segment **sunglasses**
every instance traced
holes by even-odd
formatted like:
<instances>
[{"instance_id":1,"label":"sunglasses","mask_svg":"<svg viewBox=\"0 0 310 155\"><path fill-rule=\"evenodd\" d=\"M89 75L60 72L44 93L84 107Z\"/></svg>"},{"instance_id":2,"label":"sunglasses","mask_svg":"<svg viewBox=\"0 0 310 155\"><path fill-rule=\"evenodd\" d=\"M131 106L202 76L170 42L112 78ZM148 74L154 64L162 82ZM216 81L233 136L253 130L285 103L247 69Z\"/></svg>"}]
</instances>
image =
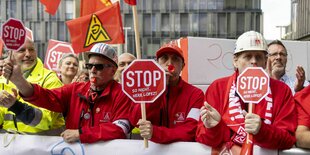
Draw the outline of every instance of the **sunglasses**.
<instances>
[{"instance_id":1,"label":"sunglasses","mask_svg":"<svg viewBox=\"0 0 310 155\"><path fill-rule=\"evenodd\" d=\"M110 64L93 64L87 63L86 65L85 63L85 68L89 70L91 70L94 66L96 70L103 70L105 68L109 68L114 66Z\"/></svg>"}]
</instances>

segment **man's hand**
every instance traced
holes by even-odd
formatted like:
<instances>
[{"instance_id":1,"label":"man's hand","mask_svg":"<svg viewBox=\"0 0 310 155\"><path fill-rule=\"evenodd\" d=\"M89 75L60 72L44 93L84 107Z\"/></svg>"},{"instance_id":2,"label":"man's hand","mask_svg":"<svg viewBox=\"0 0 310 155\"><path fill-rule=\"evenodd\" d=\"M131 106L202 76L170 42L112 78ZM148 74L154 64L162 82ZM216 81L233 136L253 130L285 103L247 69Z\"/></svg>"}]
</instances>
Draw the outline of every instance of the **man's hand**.
<instances>
[{"instance_id":1,"label":"man's hand","mask_svg":"<svg viewBox=\"0 0 310 155\"><path fill-rule=\"evenodd\" d=\"M3 65L3 68L2 73L5 78L13 82L14 84L24 80L20 80L23 78L23 73L22 73L20 65L15 62L14 58L9 59L8 57L6 60L5 58L5 61Z\"/></svg>"},{"instance_id":2,"label":"man's hand","mask_svg":"<svg viewBox=\"0 0 310 155\"><path fill-rule=\"evenodd\" d=\"M71 143L76 142L80 140L80 137L78 129L73 129L75 130L69 129L65 130L64 132L62 132L60 136L63 137L64 141L68 143Z\"/></svg>"},{"instance_id":3,"label":"man's hand","mask_svg":"<svg viewBox=\"0 0 310 155\"><path fill-rule=\"evenodd\" d=\"M204 102L204 106L200 109L200 113L201 119L203 123L206 128L211 128L215 126L220 122L221 118L221 116L218 111L211 106L206 102Z\"/></svg>"},{"instance_id":4,"label":"man's hand","mask_svg":"<svg viewBox=\"0 0 310 155\"><path fill-rule=\"evenodd\" d=\"M150 121L145 120L144 122L142 119L140 119L137 124L138 126L139 124L140 133L141 137L148 139L151 139L152 137L153 131L153 127Z\"/></svg>"},{"instance_id":5,"label":"man's hand","mask_svg":"<svg viewBox=\"0 0 310 155\"><path fill-rule=\"evenodd\" d=\"M243 114L245 117L245 131L250 134L256 135L259 131L261 127L261 119L259 115L252 113L250 114L244 111Z\"/></svg>"},{"instance_id":6,"label":"man's hand","mask_svg":"<svg viewBox=\"0 0 310 155\"><path fill-rule=\"evenodd\" d=\"M9 108L13 105L15 104L17 95L17 90L13 88L12 87L13 94L14 95L12 95L6 91L5 90L1 90L0 93L0 106L4 107Z\"/></svg>"},{"instance_id":7,"label":"man's hand","mask_svg":"<svg viewBox=\"0 0 310 155\"><path fill-rule=\"evenodd\" d=\"M302 66L297 66L296 71L296 79L294 88L295 92L297 92L304 88L303 84L304 86L305 76L305 72Z\"/></svg>"}]
</instances>

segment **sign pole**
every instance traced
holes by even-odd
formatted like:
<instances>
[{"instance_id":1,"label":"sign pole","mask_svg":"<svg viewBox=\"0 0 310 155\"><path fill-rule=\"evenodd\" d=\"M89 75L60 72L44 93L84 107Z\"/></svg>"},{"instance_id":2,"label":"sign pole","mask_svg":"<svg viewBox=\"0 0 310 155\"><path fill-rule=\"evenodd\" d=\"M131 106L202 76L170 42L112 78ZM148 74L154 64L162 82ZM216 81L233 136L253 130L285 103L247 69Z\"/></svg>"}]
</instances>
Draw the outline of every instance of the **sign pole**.
<instances>
[{"instance_id":1,"label":"sign pole","mask_svg":"<svg viewBox=\"0 0 310 155\"><path fill-rule=\"evenodd\" d=\"M253 110L253 103L251 102L249 102L248 109L248 113L251 114L252 114ZM250 141L250 137L253 135L248 133L247 135L246 142L248 144L252 143Z\"/></svg>"},{"instance_id":2,"label":"sign pole","mask_svg":"<svg viewBox=\"0 0 310 155\"><path fill-rule=\"evenodd\" d=\"M152 59L147 60L145 59L135 59L122 73L122 89L125 94L135 103L141 104L140 106L141 112L141 116L140 120L146 121L146 103L151 104L155 102L165 91L166 87L166 78L164 69L157 63ZM144 137L144 147L148 149L148 139Z\"/></svg>"},{"instance_id":3,"label":"sign pole","mask_svg":"<svg viewBox=\"0 0 310 155\"><path fill-rule=\"evenodd\" d=\"M138 22L137 9L135 4L134 6L132 6L133 15L134 23L135 40L136 47L136 51L137 59L141 59L141 56L140 43L139 27Z\"/></svg>"},{"instance_id":4,"label":"sign pole","mask_svg":"<svg viewBox=\"0 0 310 155\"><path fill-rule=\"evenodd\" d=\"M145 102L142 102L141 104L141 108L142 120L145 121L146 121L146 111ZM148 148L148 139L144 138L144 147L147 148Z\"/></svg>"},{"instance_id":5,"label":"sign pole","mask_svg":"<svg viewBox=\"0 0 310 155\"><path fill-rule=\"evenodd\" d=\"M132 7L134 23L135 40L136 48L136 53L137 59L141 59L140 41L139 29L138 20L137 10L136 5L133 5ZM142 120L144 120L145 122L146 118L146 113L145 102L143 102L142 104L141 102L141 106ZM148 141L145 137L144 139L144 147L147 148L148 148Z\"/></svg>"}]
</instances>

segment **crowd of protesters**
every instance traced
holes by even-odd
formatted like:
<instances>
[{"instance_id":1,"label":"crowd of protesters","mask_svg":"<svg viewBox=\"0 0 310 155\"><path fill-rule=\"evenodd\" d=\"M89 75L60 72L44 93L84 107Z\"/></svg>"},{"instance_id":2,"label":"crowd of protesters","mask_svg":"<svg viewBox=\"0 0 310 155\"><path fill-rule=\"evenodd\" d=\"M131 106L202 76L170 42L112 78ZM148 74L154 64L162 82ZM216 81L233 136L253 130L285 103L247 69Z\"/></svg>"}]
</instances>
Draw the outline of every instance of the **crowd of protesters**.
<instances>
[{"instance_id":1,"label":"crowd of protesters","mask_svg":"<svg viewBox=\"0 0 310 155\"><path fill-rule=\"evenodd\" d=\"M166 80L166 90L154 103L146 105L147 113L146 121L141 119L140 105L133 103L123 92L121 86L121 72L136 58L130 54L123 54L118 58L116 50L108 44L102 43L97 43L85 54L90 58L88 62L82 65L84 69L78 70L79 63L78 57L72 54L64 54L59 64L60 78L55 73L44 68L38 56L33 41L28 39L21 50L12 52L11 57L0 60L1 77L0 108L0 123L2 132L15 132L28 134L59 135L67 142L71 143L79 141L83 143L91 143L116 139L124 139L135 126L142 138L148 139L154 142L164 144L181 141L198 142L212 147L216 153L228 151L239 154L245 149L245 141L248 134L252 134L254 144L267 149L288 149L296 145L305 148L310 148L310 109L308 106L310 101L310 87L306 81L304 69L299 65L296 70L296 78L290 78L284 73L287 60L287 52L283 43L277 40L268 44L260 33L253 31L249 31L242 34L236 41L232 62L236 71L232 75L215 80L205 92L183 80L180 75L185 65L184 57L182 49L172 42L164 45L156 52L156 59L159 65L165 70ZM270 83L267 96L257 104L252 113L248 113L248 104L244 103L236 92L236 82L238 75L248 67L252 66L265 68L270 77ZM6 83L7 79L11 82Z\"/></svg>"}]
</instances>

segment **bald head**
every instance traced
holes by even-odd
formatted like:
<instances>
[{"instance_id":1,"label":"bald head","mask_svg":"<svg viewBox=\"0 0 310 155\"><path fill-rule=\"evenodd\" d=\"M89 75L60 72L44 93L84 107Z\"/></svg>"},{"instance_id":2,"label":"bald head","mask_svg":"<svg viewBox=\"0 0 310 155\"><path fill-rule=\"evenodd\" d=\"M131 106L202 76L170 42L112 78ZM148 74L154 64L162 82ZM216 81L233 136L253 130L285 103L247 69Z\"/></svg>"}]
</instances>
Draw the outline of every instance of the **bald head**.
<instances>
[{"instance_id":1,"label":"bald head","mask_svg":"<svg viewBox=\"0 0 310 155\"><path fill-rule=\"evenodd\" d=\"M130 63L136 59L137 58L133 55L129 53L125 53L121 54L118 58L118 68L117 72L115 76L115 79L120 82L121 82L121 74L125 68L127 68Z\"/></svg>"},{"instance_id":2,"label":"bald head","mask_svg":"<svg viewBox=\"0 0 310 155\"><path fill-rule=\"evenodd\" d=\"M120 70L122 72L132 61L136 59L137 58L133 55L129 53L124 53L120 55L118 59L118 66L119 66L118 70Z\"/></svg>"}]
</instances>

